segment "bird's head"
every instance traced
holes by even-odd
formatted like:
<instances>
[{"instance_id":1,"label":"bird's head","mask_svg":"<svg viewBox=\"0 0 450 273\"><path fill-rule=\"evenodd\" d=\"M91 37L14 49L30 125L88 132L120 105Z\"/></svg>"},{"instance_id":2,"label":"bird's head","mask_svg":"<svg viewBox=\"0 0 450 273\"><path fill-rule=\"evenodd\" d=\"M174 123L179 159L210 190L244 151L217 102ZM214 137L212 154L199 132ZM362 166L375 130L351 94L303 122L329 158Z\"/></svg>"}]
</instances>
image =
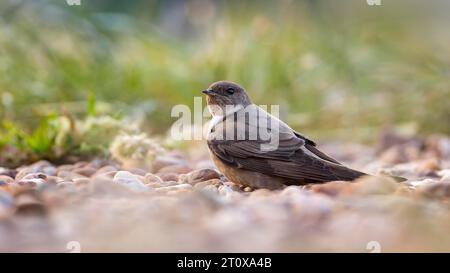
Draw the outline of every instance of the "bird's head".
<instances>
[{"instance_id":1,"label":"bird's head","mask_svg":"<svg viewBox=\"0 0 450 273\"><path fill-rule=\"evenodd\" d=\"M240 107L246 107L252 103L244 88L237 84L233 82L227 81L219 81L210 85L207 89L201 92L207 95L207 102L209 107L219 107L224 112L227 108Z\"/></svg>"}]
</instances>

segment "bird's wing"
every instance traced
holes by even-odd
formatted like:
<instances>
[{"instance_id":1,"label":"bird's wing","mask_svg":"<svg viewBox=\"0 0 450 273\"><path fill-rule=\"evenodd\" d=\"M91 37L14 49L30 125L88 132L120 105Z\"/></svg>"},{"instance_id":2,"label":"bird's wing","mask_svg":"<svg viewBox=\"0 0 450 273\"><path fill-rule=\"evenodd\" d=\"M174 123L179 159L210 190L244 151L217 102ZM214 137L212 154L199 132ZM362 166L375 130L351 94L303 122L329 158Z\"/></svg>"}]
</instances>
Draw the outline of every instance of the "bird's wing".
<instances>
[{"instance_id":1,"label":"bird's wing","mask_svg":"<svg viewBox=\"0 0 450 273\"><path fill-rule=\"evenodd\" d=\"M337 180L352 180L365 174L360 172L347 168L318 150L313 142L295 132L286 124L278 120L280 126L268 126L271 132L278 132L278 145L273 150L266 150L262 149L262 145L268 145L270 140L260 138L239 140L235 139L230 140L225 138L223 140L215 138L218 132L212 133L208 140L208 145L213 154L219 158L225 163L243 169L262 173L268 175L296 180L304 180L321 182ZM250 113L250 117L255 113L260 117L266 118L269 124L273 117L258 107L256 112ZM245 120L248 130L258 130L259 125L249 124L248 119ZM231 127L236 128L241 121L235 118L234 123ZM227 123L222 127L230 129ZM228 117L224 122L231 121Z\"/></svg>"},{"instance_id":2,"label":"bird's wing","mask_svg":"<svg viewBox=\"0 0 450 273\"><path fill-rule=\"evenodd\" d=\"M318 157L329 162L341 165L343 165L335 159L317 149L315 143L299 134L296 132L294 132L296 136L303 138L305 141L305 148L312 153Z\"/></svg>"}]
</instances>

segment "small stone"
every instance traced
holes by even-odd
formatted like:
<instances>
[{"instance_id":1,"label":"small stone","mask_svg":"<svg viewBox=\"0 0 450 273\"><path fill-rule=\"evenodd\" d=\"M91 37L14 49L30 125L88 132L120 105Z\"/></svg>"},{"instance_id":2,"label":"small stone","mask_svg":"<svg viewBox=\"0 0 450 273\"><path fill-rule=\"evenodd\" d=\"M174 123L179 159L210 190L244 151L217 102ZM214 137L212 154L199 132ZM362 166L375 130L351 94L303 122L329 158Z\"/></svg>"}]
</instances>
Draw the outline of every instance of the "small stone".
<instances>
[{"instance_id":1,"label":"small stone","mask_svg":"<svg viewBox=\"0 0 450 273\"><path fill-rule=\"evenodd\" d=\"M446 181L450 182L450 169L447 169L443 170L439 172L438 171L438 175L441 177L441 181Z\"/></svg>"},{"instance_id":2,"label":"small stone","mask_svg":"<svg viewBox=\"0 0 450 273\"><path fill-rule=\"evenodd\" d=\"M68 164L64 165L61 165L57 167L57 174L60 171L71 171L75 168L73 167L75 166Z\"/></svg>"},{"instance_id":3,"label":"small stone","mask_svg":"<svg viewBox=\"0 0 450 273\"><path fill-rule=\"evenodd\" d=\"M197 183L214 179L220 179L220 177L221 177L219 173L213 169L199 169L201 170L196 170L189 173L184 176L182 176L182 182L183 182L195 185Z\"/></svg>"},{"instance_id":4,"label":"small stone","mask_svg":"<svg viewBox=\"0 0 450 273\"><path fill-rule=\"evenodd\" d=\"M22 168L17 174L15 178L16 181L19 181L23 179L26 175L35 173L43 170L37 170L34 168Z\"/></svg>"},{"instance_id":5,"label":"small stone","mask_svg":"<svg viewBox=\"0 0 450 273\"><path fill-rule=\"evenodd\" d=\"M9 184L9 183L13 183L14 181L14 179L9 176L4 175L0 175L0 183Z\"/></svg>"},{"instance_id":6,"label":"small stone","mask_svg":"<svg viewBox=\"0 0 450 273\"><path fill-rule=\"evenodd\" d=\"M84 186L88 184L89 184L90 180L91 179L85 178L76 178L78 179L74 179L73 182L77 187Z\"/></svg>"},{"instance_id":7,"label":"small stone","mask_svg":"<svg viewBox=\"0 0 450 273\"><path fill-rule=\"evenodd\" d=\"M201 191L214 194L219 194L219 191L217 186L210 184L208 185L203 186L205 187L196 187L194 186L195 189Z\"/></svg>"},{"instance_id":8,"label":"small stone","mask_svg":"<svg viewBox=\"0 0 450 273\"><path fill-rule=\"evenodd\" d=\"M234 191L241 191L241 189L240 185L237 184L233 182L224 182L223 184L229 187Z\"/></svg>"},{"instance_id":9,"label":"small stone","mask_svg":"<svg viewBox=\"0 0 450 273\"><path fill-rule=\"evenodd\" d=\"M178 181L179 175L174 173L158 173L157 175L164 181Z\"/></svg>"},{"instance_id":10,"label":"small stone","mask_svg":"<svg viewBox=\"0 0 450 273\"><path fill-rule=\"evenodd\" d=\"M74 166L77 170L77 168L82 168L86 167L89 163L84 161L81 161L76 163L75 162Z\"/></svg>"},{"instance_id":11,"label":"small stone","mask_svg":"<svg viewBox=\"0 0 450 273\"><path fill-rule=\"evenodd\" d=\"M59 171L57 175L59 177L65 180L72 180L78 178L86 178L86 176L73 172L67 171Z\"/></svg>"},{"instance_id":12,"label":"small stone","mask_svg":"<svg viewBox=\"0 0 450 273\"><path fill-rule=\"evenodd\" d=\"M414 181L409 181L408 184L415 188L419 188L425 186L437 183L439 181L432 179L426 179L422 180Z\"/></svg>"},{"instance_id":13,"label":"small stone","mask_svg":"<svg viewBox=\"0 0 450 273\"><path fill-rule=\"evenodd\" d=\"M149 186L154 188L167 187L177 185L181 185L176 181L164 181L160 183L148 184Z\"/></svg>"},{"instance_id":14,"label":"small stone","mask_svg":"<svg viewBox=\"0 0 450 273\"><path fill-rule=\"evenodd\" d=\"M59 188L61 188L65 190L66 191L73 192L77 192L77 188L74 182L69 181L65 181L60 183L56 186Z\"/></svg>"},{"instance_id":15,"label":"small stone","mask_svg":"<svg viewBox=\"0 0 450 273\"><path fill-rule=\"evenodd\" d=\"M246 187L242 190L245 192L250 192L254 190L250 187Z\"/></svg>"},{"instance_id":16,"label":"small stone","mask_svg":"<svg viewBox=\"0 0 450 273\"><path fill-rule=\"evenodd\" d=\"M38 178L33 178L35 179L23 179L17 182L18 185L34 188L45 183L46 181L42 179Z\"/></svg>"},{"instance_id":17,"label":"small stone","mask_svg":"<svg viewBox=\"0 0 450 273\"><path fill-rule=\"evenodd\" d=\"M15 214L22 216L45 216L47 213L47 209L38 195L36 191L32 190L27 190L29 191L24 191L16 194L15 198L16 208Z\"/></svg>"},{"instance_id":18,"label":"small stone","mask_svg":"<svg viewBox=\"0 0 450 273\"><path fill-rule=\"evenodd\" d=\"M219 186L223 185L222 181L219 179L212 179L205 181L196 183L194 184L189 184L194 186L194 188L203 188L209 186L219 187Z\"/></svg>"},{"instance_id":19,"label":"small stone","mask_svg":"<svg viewBox=\"0 0 450 273\"><path fill-rule=\"evenodd\" d=\"M166 187L156 188L155 191L157 192L161 192L178 191L184 191L188 190L188 191L192 190L192 186L188 184L183 184L179 185L175 185Z\"/></svg>"},{"instance_id":20,"label":"small stone","mask_svg":"<svg viewBox=\"0 0 450 273\"><path fill-rule=\"evenodd\" d=\"M59 177L53 176L49 176L45 179L47 183L56 184L60 183L64 181L65 180Z\"/></svg>"},{"instance_id":21,"label":"small stone","mask_svg":"<svg viewBox=\"0 0 450 273\"><path fill-rule=\"evenodd\" d=\"M109 166L105 166L97 170L94 176L101 174L109 173L113 172L117 172L118 170L118 169L112 166L108 165Z\"/></svg>"},{"instance_id":22,"label":"small stone","mask_svg":"<svg viewBox=\"0 0 450 273\"><path fill-rule=\"evenodd\" d=\"M418 166L417 169L420 173L426 173L430 171L437 171L441 169L439 160L436 158L432 158L421 162Z\"/></svg>"},{"instance_id":23,"label":"small stone","mask_svg":"<svg viewBox=\"0 0 450 273\"><path fill-rule=\"evenodd\" d=\"M139 179L136 176L129 172L125 171L118 171L114 177L113 181L127 186L131 188L131 189L140 190L147 189L146 185Z\"/></svg>"},{"instance_id":24,"label":"small stone","mask_svg":"<svg viewBox=\"0 0 450 273\"><path fill-rule=\"evenodd\" d=\"M449 199L450 197L450 182L437 182L435 183L429 184L418 188L417 192L419 195L424 196L428 198L439 199Z\"/></svg>"},{"instance_id":25,"label":"small stone","mask_svg":"<svg viewBox=\"0 0 450 273\"><path fill-rule=\"evenodd\" d=\"M10 209L13 208L14 204L14 199L11 194L2 190L0 190L0 216Z\"/></svg>"},{"instance_id":26,"label":"small stone","mask_svg":"<svg viewBox=\"0 0 450 273\"><path fill-rule=\"evenodd\" d=\"M162 183L163 181L160 177L156 175L151 173L147 173L144 178L144 182L145 184L158 183Z\"/></svg>"},{"instance_id":27,"label":"small stone","mask_svg":"<svg viewBox=\"0 0 450 273\"><path fill-rule=\"evenodd\" d=\"M117 173L119 171L110 171L112 172L98 173L97 173L91 177L92 179L99 178L111 179L112 180Z\"/></svg>"},{"instance_id":28,"label":"small stone","mask_svg":"<svg viewBox=\"0 0 450 273\"><path fill-rule=\"evenodd\" d=\"M25 175L21 180L39 179L45 180L46 178L47 180L47 175L43 173L32 173Z\"/></svg>"},{"instance_id":29,"label":"small stone","mask_svg":"<svg viewBox=\"0 0 450 273\"><path fill-rule=\"evenodd\" d=\"M381 195L394 193L397 189L399 184L392 179L393 178L386 177L364 176L354 181L354 184L352 184L353 190L357 193L363 195L376 195L381 194Z\"/></svg>"},{"instance_id":30,"label":"small stone","mask_svg":"<svg viewBox=\"0 0 450 273\"><path fill-rule=\"evenodd\" d=\"M0 168L0 176L7 176L14 179L18 172L15 170L5 168L1 167Z\"/></svg>"},{"instance_id":31,"label":"small stone","mask_svg":"<svg viewBox=\"0 0 450 273\"><path fill-rule=\"evenodd\" d=\"M86 177L90 177L94 175L97 171L96 169L89 167L84 167L82 168L78 168L73 170L72 172L83 176Z\"/></svg>"},{"instance_id":32,"label":"small stone","mask_svg":"<svg viewBox=\"0 0 450 273\"><path fill-rule=\"evenodd\" d=\"M350 186L351 188L351 186L350 182L344 181L333 181L328 183L318 184L309 185L306 187L310 189L314 192L321 193L330 196L336 196L340 194L342 192L347 191Z\"/></svg>"},{"instance_id":33,"label":"small stone","mask_svg":"<svg viewBox=\"0 0 450 273\"><path fill-rule=\"evenodd\" d=\"M268 196L273 195L273 191L266 189L258 189L254 191L251 194L252 197L259 196Z\"/></svg>"}]
</instances>

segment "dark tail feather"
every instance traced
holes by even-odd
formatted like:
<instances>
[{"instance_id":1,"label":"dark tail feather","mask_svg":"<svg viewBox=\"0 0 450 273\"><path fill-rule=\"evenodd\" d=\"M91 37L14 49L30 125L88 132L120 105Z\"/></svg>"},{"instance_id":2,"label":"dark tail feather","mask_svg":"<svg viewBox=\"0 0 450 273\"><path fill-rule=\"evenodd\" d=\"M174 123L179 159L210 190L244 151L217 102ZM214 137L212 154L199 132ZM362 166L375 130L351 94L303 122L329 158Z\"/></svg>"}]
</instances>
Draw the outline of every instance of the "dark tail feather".
<instances>
[{"instance_id":1,"label":"dark tail feather","mask_svg":"<svg viewBox=\"0 0 450 273\"><path fill-rule=\"evenodd\" d=\"M407 179L399 176L394 176L390 175L387 177L389 177L396 181L397 182L403 182L407 181Z\"/></svg>"}]
</instances>

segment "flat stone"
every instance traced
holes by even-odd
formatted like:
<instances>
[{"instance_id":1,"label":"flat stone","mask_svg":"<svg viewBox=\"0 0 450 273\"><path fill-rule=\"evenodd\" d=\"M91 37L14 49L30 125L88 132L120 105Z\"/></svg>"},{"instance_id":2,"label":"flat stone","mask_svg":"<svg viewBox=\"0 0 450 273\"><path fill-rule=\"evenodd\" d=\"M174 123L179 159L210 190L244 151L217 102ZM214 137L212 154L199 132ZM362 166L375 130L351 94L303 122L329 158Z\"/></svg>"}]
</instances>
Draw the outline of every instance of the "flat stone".
<instances>
[{"instance_id":1,"label":"flat stone","mask_svg":"<svg viewBox=\"0 0 450 273\"><path fill-rule=\"evenodd\" d=\"M89 167L85 167L81 168L78 168L73 170L72 172L75 173L79 174L86 177L90 177L94 175L97 171L96 169Z\"/></svg>"},{"instance_id":2,"label":"flat stone","mask_svg":"<svg viewBox=\"0 0 450 273\"><path fill-rule=\"evenodd\" d=\"M178 181L179 175L180 174L172 173L157 173L158 176L164 181Z\"/></svg>"},{"instance_id":3,"label":"flat stone","mask_svg":"<svg viewBox=\"0 0 450 273\"><path fill-rule=\"evenodd\" d=\"M183 179L179 181L181 181L186 183L193 184L193 185L197 183L214 179L220 179L221 177L219 173L213 169L201 169L199 170L195 170L181 177Z\"/></svg>"},{"instance_id":4,"label":"flat stone","mask_svg":"<svg viewBox=\"0 0 450 273\"><path fill-rule=\"evenodd\" d=\"M0 183L6 183L4 184L13 183L15 180L9 176L4 175L0 175Z\"/></svg>"},{"instance_id":5,"label":"flat stone","mask_svg":"<svg viewBox=\"0 0 450 273\"><path fill-rule=\"evenodd\" d=\"M140 190L147 189L146 185L139 179L136 176L129 172L125 171L118 171L114 177L113 181L127 186L132 189L136 190Z\"/></svg>"},{"instance_id":6,"label":"flat stone","mask_svg":"<svg viewBox=\"0 0 450 273\"><path fill-rule=\"evenodd\" d=\"M156 175L151 173L147 173L144 177L144 182L145 184L158 183L162 183L163 181L160 177Z\"/></svg>"},{"instance_id":7,"label":"flat stone","mask_svg":"<svg viewBox=\"0 0 450 273\"><path fill-rule=\"evenodd\" d=\"M219 186L223 185L222 181L219 179L211 179L206 181L195 183L196 184L188 183L194 186L194 188L203 188L209 186L219 187Z\"/></svg>"}]
</instances>

